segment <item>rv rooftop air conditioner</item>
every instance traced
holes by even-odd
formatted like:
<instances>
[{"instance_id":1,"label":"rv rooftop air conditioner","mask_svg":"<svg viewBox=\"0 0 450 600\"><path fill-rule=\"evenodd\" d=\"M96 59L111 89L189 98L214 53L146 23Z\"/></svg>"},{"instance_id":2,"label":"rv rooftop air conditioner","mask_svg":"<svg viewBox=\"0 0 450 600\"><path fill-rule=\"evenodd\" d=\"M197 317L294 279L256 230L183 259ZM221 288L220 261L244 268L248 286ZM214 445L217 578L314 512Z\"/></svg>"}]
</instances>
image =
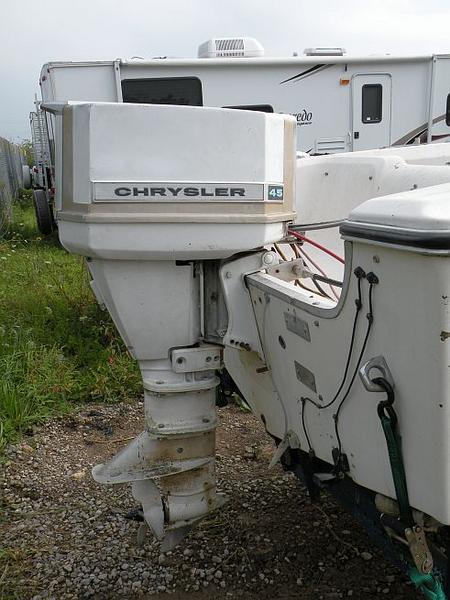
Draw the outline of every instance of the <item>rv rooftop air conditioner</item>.
<instances>
[{"instance_id":1,"label":"rv rooftop air conditioner","mask_svg":"<svg viewBox=\"0 0 450 600\"><path fill-rule=\"evenodd\" d=\"M242 37L238 38L213 38L203 43L199 46L198 53L198 58L216 58L239 57L245 58L254 57L259 57L264 56L264 50L262 46L256 39L248 37Z\"/></svg>"},{"instance_id":2,"label":"rv rooftop air conditioner","mask_svg":"<svg viewBox=\"0 0 450 600\"><path fill-rule=\"evenodd\" d=\"M306 48L303 53L307 56L343 56L346 52L345 48L337 47L317 47L313 48Z\"/></svg>"}]
</instances>

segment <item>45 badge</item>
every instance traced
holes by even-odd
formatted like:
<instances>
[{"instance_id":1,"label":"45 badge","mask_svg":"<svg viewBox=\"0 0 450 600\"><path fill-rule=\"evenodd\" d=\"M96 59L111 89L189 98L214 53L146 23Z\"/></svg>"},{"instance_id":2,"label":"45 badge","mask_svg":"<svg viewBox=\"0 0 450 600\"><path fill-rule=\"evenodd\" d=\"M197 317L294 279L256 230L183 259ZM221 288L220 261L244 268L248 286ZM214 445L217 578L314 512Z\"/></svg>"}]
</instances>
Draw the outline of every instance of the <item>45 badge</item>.
<instances>
[{"instance_id":1,"label":"45 badge","mask_svg":"<svg viewBox=\"0 0 450 600\"><path fill-rule=\"evenodd\" d=\"M267 188L267 197L269 201L279 201L279 202L283 201L284 197L284 190L282 185L268 185Z\"/></svg>"}]
</instances>

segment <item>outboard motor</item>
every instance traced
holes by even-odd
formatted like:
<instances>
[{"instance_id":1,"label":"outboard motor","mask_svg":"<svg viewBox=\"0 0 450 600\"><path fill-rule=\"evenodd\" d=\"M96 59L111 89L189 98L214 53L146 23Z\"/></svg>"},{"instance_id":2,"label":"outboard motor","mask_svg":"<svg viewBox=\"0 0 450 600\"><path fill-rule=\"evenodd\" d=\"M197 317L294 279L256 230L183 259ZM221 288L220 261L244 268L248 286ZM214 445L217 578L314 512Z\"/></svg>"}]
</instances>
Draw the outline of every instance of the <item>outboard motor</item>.
<instances>
[{"instance_id":1,"label":"outboard motor","mask_svg":"<svg viewBox=\"0 0 450 600\"><path fill-rule=\"evenodd\" d=\"M215 465L215 389L219 381L216 374L222 363L222 346L211 341L205 331L205 307L204 286L205 266L276 241L286 236L287 223L293 220L295 141L295 120L289 116L221 109L151 105L94 103L70 103L45 106L56 115L62 148L57 157L57 216L61 243L70 252L84 255L93 278L92 287L99 302L107 307L132 356L139 361L145 393L145 430L107 463L95 466L92 477L104 484L131 482L133 496L142 504L145 521L166 550L177 544L191 526L223 504L225 498L216 490ZM217 331L213 341L226 334Z\"/></svg>"}]
</instances>

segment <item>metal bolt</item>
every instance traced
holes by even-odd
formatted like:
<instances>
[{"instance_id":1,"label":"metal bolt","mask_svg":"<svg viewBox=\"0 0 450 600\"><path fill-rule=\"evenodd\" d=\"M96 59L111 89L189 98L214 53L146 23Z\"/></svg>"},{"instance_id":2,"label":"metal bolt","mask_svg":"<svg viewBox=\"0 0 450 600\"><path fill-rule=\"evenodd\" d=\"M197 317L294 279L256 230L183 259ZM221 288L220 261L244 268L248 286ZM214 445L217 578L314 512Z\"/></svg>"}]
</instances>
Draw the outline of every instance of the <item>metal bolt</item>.
<instances>
[{"instance_id":1,"label":"metal bolt","mask_svg":"<svg viewBox=\"0 0 450 600\"><path fill-rule=\"evenodd\" d=\"M275 256L270 252L266 252L263 256L262 258L263 264L268 265L269 265L273 264L275 260Z\"/></svg>"},{"instance_id":2,"label":"metal bolt","mask_svg":"<svg viewBox=\"0 0 450 600\"><path fill-rule=\"evenodd\" d=\"M380 263L380 259L378 255L374 255L373 258L373 262L377 264Z\"/></svg>"},{"instance_id":3,"label":"metal bolt","mask_svg":"<svg viewBox=\"0 0 450 600\"><path fill-rule=\"evenodd\" d=\"M225 274L225 278L230 279L232 277L232 273L231 271L227 271Z\"/></svg>"}]
</instances>

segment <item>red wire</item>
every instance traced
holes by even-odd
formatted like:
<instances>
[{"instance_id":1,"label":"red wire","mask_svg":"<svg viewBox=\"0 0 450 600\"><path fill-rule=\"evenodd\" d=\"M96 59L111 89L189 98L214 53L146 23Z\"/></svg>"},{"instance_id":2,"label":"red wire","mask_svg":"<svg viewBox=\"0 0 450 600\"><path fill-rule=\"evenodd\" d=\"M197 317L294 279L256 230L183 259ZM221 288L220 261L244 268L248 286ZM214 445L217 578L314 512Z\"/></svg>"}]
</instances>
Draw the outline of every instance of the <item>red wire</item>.
<instances>
[{"instance_id":1,"label":"red wire","mask_svg":"<svg viewBox=\"0 0 450 600\"><path fill-rule=\"evenodd\" d=\"M323 246L317 242L306 237L294 231L289 229L288 233L299 239L312 245L326 253L334 258L341 263L345 265L345 260L327 248Z\"/></svg>"}]
</instances>

